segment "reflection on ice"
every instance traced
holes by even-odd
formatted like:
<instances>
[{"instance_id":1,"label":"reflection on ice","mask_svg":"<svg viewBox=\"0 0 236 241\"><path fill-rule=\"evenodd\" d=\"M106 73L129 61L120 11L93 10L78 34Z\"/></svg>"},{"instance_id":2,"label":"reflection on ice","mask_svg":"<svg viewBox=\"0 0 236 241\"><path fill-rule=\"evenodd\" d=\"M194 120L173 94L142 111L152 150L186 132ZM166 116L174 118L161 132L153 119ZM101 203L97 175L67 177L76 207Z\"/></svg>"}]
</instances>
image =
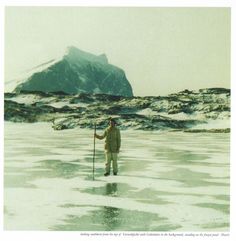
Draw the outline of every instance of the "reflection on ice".
<instances>
[{"instance_id":1,"label":"reflection on ice","mask_svg":"<svg viewBox=\"0 0 236 241\"><path fill-rule=\"evenodd\" d=\"M122 150L119 156L119 176L104 177L104 163L103 142L96 142L95 182L92 178L93 134L91 130L81 129L68 130L57 132L52 130L48 123L25 124L5 122L4 201L4 225L6 230L70 230L109 231L113 230L140 231L229 231L229 133L179 133L147 131L123 131L122 136Z\"/></svg>"}]
</instances>

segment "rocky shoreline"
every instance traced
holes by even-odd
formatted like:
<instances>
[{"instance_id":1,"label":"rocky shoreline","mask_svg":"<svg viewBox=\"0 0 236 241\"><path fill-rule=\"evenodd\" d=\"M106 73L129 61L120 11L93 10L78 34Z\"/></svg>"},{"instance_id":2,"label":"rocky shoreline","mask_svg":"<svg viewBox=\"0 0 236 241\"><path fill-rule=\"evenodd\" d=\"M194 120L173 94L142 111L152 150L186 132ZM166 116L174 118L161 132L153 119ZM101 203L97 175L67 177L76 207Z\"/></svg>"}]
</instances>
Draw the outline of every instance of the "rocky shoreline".
<instances>
[{"instance_id":1,"label":"rocky shoreline","mask_svg":"<svg viewBox=\"0 0 236 241\"><path fill-rule=\"evenodd\" d=\"M202 89L195 91L186 90L166 96L128 97L116 96L101 94L90 94L82 93L74 95L66 94L62 92L47 93L35 91L22 91L19 93L4 93L4 118L6 121L31 123L36 122L51 122L54 129L57 130L69 129L77 127L86 128L93 128L95 123L98 129L102 129L106 127L108 118L111 116L117 118L120 129L159 130L168 130L194 132L230 132L229 125L222 128L202 128L195 129L195 127L202 124L206 124L210 121L224 121L229 122L230 118L230 90L222 88L211 88L207 89Z\"/></svg>"}]
</instances>

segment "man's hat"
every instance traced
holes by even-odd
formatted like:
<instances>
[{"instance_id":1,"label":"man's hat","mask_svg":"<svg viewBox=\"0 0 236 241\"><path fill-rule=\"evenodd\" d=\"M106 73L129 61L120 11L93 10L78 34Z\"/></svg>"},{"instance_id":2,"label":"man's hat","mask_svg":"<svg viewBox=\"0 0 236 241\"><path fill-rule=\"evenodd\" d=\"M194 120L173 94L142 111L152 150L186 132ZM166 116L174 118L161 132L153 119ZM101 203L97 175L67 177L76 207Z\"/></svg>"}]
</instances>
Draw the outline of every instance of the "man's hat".
<instances>
[{"instance_id":1,"label":"man's hat","mask_svg":"<svg viewBox=\"0 0 236 241\"><path fill-rule=\"evenodd\" d=\"M114 122L116 124L117 123L115 119L111 117L110 116L109 121L110 121Z\"/></svg>"}]
</instances>

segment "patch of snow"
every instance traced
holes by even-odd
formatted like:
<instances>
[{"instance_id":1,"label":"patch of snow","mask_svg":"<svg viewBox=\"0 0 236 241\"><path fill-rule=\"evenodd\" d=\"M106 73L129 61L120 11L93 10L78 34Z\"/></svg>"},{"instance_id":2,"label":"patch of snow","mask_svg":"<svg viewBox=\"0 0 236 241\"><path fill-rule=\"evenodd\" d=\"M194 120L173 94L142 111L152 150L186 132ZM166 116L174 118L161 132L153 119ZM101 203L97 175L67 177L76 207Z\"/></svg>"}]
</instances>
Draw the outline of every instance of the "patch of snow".
<instances>
[{"instance_id":1,"label":"patch of snow","mask_svg":"<svg viewBox=\"0 0 236 241\"><path fill-rule=\"evenodd\" d=\"M198 112L192 113L194 114L187 114L183 112L182 112L175 114L161 113L162 116L167 117L178 120L204 120L205 118L205 117L202 113Z\"/></svg>"},{"instance_id":2,"label":"patch of snow","mask_svg":"<svg viewBox=\"0 0 236 241\"><path fill-rule=\"evenodd\" d=\"M83 76L80 75L79 78L83 83L86 83L87 79Z\"/></svg>"},{"instance_id":3,"label":"patch of snow","mask_svg":"<svg viewBox=\"0 0 236 241\"><path fill-rule=\"evenodd\" d=\"M208 120L207 123L201 124L199 124L193 127L195 129L223 129L230 128L230 120L228 119L218 119L216 120Z\"/></svg>"},{"instance_id":4,"label":"patch of snow","mask_svg":"<svg viewBox=\"0 0 236 241\"><path fill-rule=\"evenodd\" d=\"M103 92L101 91L98 87L93 90L93 91L95 94L99 94Z\"/></svg>"},{"instance_id":5,"label":"patch of snow","mask_svg":"<svg viewBox=\"0 0 236 241\"><path fill-rule=\"evenodd\" d=\"M39 101L41 99L35 95L19 95L21 96L17 96L12 98L4 98L8 100L8 99L21 104L27 104L25 105L32 104Z\"/></svg>"},{"instance_id":6,"label":"patch of snow","mask_svg":"<svg viewBox=\"0 0 236 241\"><path fill-rule=\"evenodd\" d=\"M157 115L157 112L152 110L151 108L147 108L145 109L144 109L140 111L137 112L137 114L146 116L150 116Z\"/></svg>"},{"instance_id":7,"label":"patch of snow","mask_svg":"<svg viewBox=\"0 0 236 241\"><path fill-rule=\"evenodd\" d=\"M41 102L45 104L49 103L53 101L55 101L55 97L46 97L42 98L39 96L32 94L27 94L25 95L21 95L10 98L4 98L7 100L11 100L18 103L23 104L29 105L33 104L37 102Z\"/></svg>"}]
</instances>

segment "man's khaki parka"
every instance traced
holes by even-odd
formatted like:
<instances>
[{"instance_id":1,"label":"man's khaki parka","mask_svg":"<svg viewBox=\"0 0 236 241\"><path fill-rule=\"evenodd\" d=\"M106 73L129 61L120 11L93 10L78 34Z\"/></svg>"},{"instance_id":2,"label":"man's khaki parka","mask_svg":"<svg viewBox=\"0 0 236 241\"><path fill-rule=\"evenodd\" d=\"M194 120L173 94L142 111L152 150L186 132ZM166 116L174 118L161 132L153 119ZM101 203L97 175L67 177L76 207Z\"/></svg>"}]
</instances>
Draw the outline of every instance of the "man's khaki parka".
<instances>
[{"instance_id":1,"label":"man's khaki parka","mask_svg":"<svg viewBox=\"0 0 236 241\"><path fill-rule=\"evenodd\" d=\"M97 135L98 139L102 139L106 138L105 141L105 151L108 152L114 153L118 153L120 149L121 141L120 130L114 126L115 127L110 127L109 125L109 127L105 129L104 134L102 136L98 136Z\"/></svg>"}]
</instances>

